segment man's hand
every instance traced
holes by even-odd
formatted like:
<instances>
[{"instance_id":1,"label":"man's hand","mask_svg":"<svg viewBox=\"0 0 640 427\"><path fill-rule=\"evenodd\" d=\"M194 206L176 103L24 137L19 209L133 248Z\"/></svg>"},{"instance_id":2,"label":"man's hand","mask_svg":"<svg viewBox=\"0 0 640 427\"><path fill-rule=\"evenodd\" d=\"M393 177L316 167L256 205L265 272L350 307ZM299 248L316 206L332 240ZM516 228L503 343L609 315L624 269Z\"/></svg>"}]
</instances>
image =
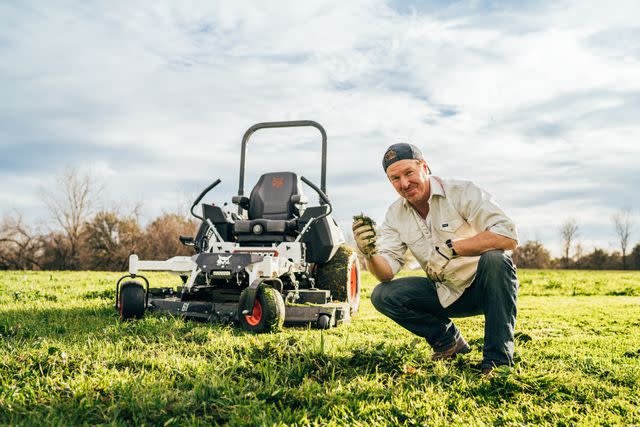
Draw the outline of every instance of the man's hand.
<instances>
[{"instance_id":1,"label":"man's hand","mask_svg":"<svg viewBox=\"0 0 640 427\"><path fill-rule=\"evenodd\" d=\"M444 278L443 269L441 268L434 267L430 264L428 262L425 272L427 277L430 279L435 283L440 283L444 282Z\"/></svg>"},{"instance_id":2,"label":"man's hand","mask_svg":"<svg viewBox=\"0 0 640 427\"><path fill-rule=\"evenodd\" d=\"M376 236L375 223L367 217L361 215L354 218L352 228L355 240L358 248L365 257L369 258L377 254Z\"/></svg>"},{"instance_id":3,"label":"man's hand","mask_svg":"<svg viewBox=\"0 0 640 427\"><path fill-rule=\"evenodd\" d=\"M458 257L453 252L452 248L448 247L447 243L435 243L437 244L433 247L433 251L427 263L425 271L428 278L435 282L441 283L445 281L444 272L445 268L451 259Z\"/></svg>"}]
</instances>

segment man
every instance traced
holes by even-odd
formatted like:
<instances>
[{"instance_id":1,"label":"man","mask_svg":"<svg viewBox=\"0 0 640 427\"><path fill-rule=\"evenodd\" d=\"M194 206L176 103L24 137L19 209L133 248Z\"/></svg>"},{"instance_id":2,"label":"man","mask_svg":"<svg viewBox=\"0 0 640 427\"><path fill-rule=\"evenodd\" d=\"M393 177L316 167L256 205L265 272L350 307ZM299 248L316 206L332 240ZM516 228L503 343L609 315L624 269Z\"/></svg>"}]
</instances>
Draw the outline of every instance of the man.
<instances>
[{"instance_id":1,"label":"man","mask_svg":"<svg viewBox=\"0 0 640 427\"><path fill-rule=\"evenodd\" d=\"M442 179L432 175L419 149L412 144L400 143L389 146L383 158L383 167L390 182L401 197L389 207L384 222L378 231L359 220L353 223L354 236L359 249L366 259L368 269L382 282L372 291L371 300L376 309L413 333L425 338L434 350L433 360L449 359L472 350L450 318L484 314L485 320L482 373L489 376L496 366L512 366L513 360L517 294L519 286L512 260L504 251L515 249L517 242L515 225L487 193L469 181ZM403 256L408 248L426 272L427 277L408 277L392 280L404 263Z\"/></svg>"}]
</instances>

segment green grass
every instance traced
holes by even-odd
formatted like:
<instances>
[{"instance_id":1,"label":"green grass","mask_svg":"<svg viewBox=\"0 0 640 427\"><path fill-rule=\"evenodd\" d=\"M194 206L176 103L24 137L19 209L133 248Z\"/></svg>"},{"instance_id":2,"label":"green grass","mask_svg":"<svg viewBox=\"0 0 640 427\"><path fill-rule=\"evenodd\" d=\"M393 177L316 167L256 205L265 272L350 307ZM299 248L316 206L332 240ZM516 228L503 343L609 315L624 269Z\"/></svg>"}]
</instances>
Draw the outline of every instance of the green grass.
<instances>
[{"instance_id":1,"label":"green grass","mask_svg":"<svg viewBox=\"0 0 640 427\"><path fill-rule=\"evenodd\" d=\"M521 282L515 368L486 381L480 375L483 319L479 317L457 320L474 351L451 362L431 362L429 347L376 312L367 299L376 282L366 274L361 311L350 324L327 331L297 328L267 335L252 335L234 327L188 322L156 314L135 322L120 323L112 307L113 287L118 274L94 272L0 272L0 424L37 425L45 424L178 425L484 425L548 424L553 425L640 425L640 272L577 272L520 270ZM170 275L151 275L153 285L177 283Z\"/></svg>"}]
</instances>

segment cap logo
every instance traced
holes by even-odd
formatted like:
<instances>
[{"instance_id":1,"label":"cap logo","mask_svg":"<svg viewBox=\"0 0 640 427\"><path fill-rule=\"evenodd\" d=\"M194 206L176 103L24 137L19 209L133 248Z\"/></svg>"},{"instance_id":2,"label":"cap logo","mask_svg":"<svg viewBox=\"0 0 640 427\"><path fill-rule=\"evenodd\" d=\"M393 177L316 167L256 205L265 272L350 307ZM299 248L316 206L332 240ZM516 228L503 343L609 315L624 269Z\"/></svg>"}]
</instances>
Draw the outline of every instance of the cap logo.
<instances>
[{"instance_id":1,"label":"cap logo","mask_svg":"<svg viewBox=\"0 0 640 427\"><path fill-rule=\"evenodd\" d=\"M387 162L397 158L397 154L396 151L392 150L388 150L385 155L384 157L384 161Z\"/></svg>"}]
</instances>

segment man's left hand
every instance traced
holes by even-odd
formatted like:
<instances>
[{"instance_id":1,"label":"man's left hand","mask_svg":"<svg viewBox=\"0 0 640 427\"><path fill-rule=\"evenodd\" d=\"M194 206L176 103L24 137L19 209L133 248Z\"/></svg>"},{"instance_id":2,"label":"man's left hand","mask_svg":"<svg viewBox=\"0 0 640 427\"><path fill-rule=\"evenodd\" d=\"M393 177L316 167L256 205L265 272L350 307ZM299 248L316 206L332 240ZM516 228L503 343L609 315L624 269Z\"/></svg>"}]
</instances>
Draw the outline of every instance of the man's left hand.
<instances>
[{"instance_id":1,"label":"man's left hand","mask_svg":"<svg viewBox=\"0 0 640 427\"><path fill-rule=\"evenodd\" d=\"M429 279L430 279L435 283L441 283L445 281L444 276L444 269L442 268L435 267L429 264L428 263L425 271L426 275Z\"/></svg>"},{"instance_id":2,"label":"man's left hand","mask_svg":"<svg viewBox=\"0 0 640 427\"><path fill-rule=\"evenodd\" d=\"M433 251L427 263L426 270L426 274L432 281L440 283L445 281L445 277L444 272L447 265L451 260L459 256L453 252L455 251L444 242L440 242L433 247Z\"/></svg>"}]
</instances>

